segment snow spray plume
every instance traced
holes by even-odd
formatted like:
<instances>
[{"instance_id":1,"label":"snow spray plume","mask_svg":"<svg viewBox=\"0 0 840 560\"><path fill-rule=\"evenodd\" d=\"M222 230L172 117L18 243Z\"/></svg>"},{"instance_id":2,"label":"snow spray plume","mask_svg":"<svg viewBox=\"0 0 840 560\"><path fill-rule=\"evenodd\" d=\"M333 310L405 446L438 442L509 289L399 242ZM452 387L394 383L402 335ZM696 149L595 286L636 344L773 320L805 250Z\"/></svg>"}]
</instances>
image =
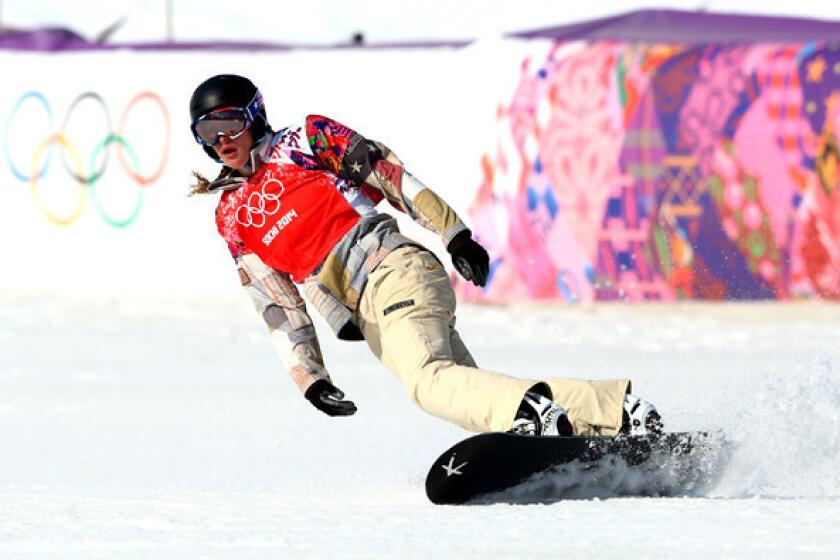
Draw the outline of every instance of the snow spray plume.
<instances>
[{"instance_id":1,"label":"snow spray plume","mask_svg":"<svg viewBox=\"0 0 840 560\"><path fill-rule=\"evenodd\" d=\"M729 497L765 496L770 497L840 497L840 385L840 378L826 359L818 358L807 364L797 366L795 372L773 376L765 374L759 379L746 379L743 395L749 396L742 403L735 420L736 426L726 428L735 443L732 460L716 492Z\"/></svg>"}]
</instances>

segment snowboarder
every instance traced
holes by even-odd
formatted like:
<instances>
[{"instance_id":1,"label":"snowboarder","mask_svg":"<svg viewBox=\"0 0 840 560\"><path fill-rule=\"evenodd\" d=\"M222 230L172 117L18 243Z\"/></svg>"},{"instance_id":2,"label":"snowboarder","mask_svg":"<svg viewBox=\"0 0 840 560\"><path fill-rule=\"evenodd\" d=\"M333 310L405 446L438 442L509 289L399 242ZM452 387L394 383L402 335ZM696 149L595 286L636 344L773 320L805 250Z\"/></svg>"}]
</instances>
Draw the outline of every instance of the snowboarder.
<instances>
[{"instance_id":1,"label":"snowboarder","mask_svg":"<svg viewBox=\"0 0 840 560\"><path fill-rule=\"evenodd\" d=\"M341 340L365 340L372 351L399 380L412 400L427 412L475 432L502 431L533 435L614 435L621 432L644 433L661 429L660 417L652 404L629 394L630 380L520 379L478 367L455 329L456 298L443 265L432 252L400 233L394 217L375 208L383 200L440 236L459 274L477 286L485 286L489 268L489 255L447 203L408 171L390 148L324 116L310 115L302 123L274 131L269 124L260 90L248 79L235 75L216 75L198 85L189 101L193 136L210 158L223 165L217 178L211 181L198 174L191 194L221 192L215 221L233 256L240 280L266 323L281 359L306 399L322 412L332 416L353 415L357 408L333 383L325 366L316 333L297 284Z\"/></svg>"}]
</instances>

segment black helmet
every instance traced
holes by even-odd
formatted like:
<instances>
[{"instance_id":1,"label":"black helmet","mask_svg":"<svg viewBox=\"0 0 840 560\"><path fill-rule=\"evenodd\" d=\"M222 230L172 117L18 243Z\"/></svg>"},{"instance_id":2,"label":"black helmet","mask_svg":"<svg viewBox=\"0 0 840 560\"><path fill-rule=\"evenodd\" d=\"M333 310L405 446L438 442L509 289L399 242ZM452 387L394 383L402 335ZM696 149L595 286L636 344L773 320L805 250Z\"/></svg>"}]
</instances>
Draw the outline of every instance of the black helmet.
<instances>
[{"instance_id":1,"label":"black helmet","mask_svg":"<svg viewBox=\"0 0 840 560\"><path fill-rule=\"evenodd\" d=\"M231 74L220 74L206 80L195 89L190 100L190 112L193 123L201 117L214 110L229 107L238 107L245 108L259 99L258 117L252 120L251 129L255 144L259 142L267 132L271 130L268 124L265 108L261 100L261 95L257 87L247 78ZM211 146L203 146L204 151L215 161L220 161L215 151Z\"/></svg>"}]
</instances>

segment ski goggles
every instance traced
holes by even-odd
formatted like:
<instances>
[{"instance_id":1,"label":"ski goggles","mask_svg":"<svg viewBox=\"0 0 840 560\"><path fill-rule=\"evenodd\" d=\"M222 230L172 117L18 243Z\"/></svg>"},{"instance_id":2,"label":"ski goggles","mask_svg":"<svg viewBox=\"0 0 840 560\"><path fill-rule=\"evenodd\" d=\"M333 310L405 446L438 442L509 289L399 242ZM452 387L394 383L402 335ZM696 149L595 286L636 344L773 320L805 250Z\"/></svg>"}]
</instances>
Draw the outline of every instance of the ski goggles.
<instances>
[{"instance_id":1,"label":"ski goggles","mask_svg":"<svg viewBox=\"0 0 840 560\"><path fill-rule=\"evenodd\" d=\"M199 117L192 123L191 128L196 142L203 146L213 146L217 145L221 137L225 136L232 140L241 136L253 123L255 119L259 117L259 111L263 105L262 94L258 91L247 107L230 107L217 109Z\"/></svg>"}]
</instances>

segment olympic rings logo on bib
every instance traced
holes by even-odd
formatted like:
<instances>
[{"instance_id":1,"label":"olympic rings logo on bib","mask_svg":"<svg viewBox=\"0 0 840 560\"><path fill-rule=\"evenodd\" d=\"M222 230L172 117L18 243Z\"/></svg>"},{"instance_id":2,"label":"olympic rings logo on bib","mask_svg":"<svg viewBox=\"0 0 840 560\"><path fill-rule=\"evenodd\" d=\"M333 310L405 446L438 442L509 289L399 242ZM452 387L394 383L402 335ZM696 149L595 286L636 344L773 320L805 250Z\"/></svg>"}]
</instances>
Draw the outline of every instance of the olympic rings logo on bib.
<instances>
[{"instance_id":1,"label":"olympic rings logo on bib","mask_svg":"<svg viewBox=\"0 0 840 560\"><path fill-rule=\"evenodd\" d=\"M281 203L280 198L285 190L284 186L280 180L273 178L266 181L260 191L251 193L243 204L238 207L235 214L237 222L243 226L261 228L265 226L268 216L276 214L281 209ZM267 193L265 188L274 183L279 184L279 193Z\"/></svg>"},{"instance_id":2,"label":"olympic rings logo on bib","mask_svg":"<svg viewBox=\"0 0 840 560\"><path fill-rule=\"evenodd\" d=\"M136 94L127 103L114 130L108 106L100 94L90 91L79 94L70 103L60 127L53 130L53 113L51 105L43 93L36 91L29 91L20 96L14 104L5 121L2 140L4 158L13 176L21 182L29 183L32 195L41 210L50 221L58 225L68 225L79 219L89 195L97 212L105 222L116 228L126 227L136 219L141 210L145 188L159 180L166 166L170 149L171 122L168 110L163 100L157 93L146 91ZM164 130L159 155L151 172L144 172L135 148L125 135L127 123L138 104L145 100L155 104L161 116ZM113 210L108 210L97 186L109 165L109 153L116 150L117 160L125 175L137 188L130 208L117 217ZM78 143L73 142L68 131L73 115L78 113L81 104L93 102L100 107L105 127L104 133L94 141L87 162L79 152ZM56 149L60 152L60 162L67 176L79 186L72 207L57 212L42 200L41 183L52 166ZM11 146L18 146L20 132L32 133L19 116L24 106L33 103L39 105L48 122L47 129L36 142L29 166L13 156ZM84 133L90 129L89 123L85 120ZM18 132L13 138L12 131ZM143 120L144 130L147 123Z\"/></svg>"}]
</instances>

